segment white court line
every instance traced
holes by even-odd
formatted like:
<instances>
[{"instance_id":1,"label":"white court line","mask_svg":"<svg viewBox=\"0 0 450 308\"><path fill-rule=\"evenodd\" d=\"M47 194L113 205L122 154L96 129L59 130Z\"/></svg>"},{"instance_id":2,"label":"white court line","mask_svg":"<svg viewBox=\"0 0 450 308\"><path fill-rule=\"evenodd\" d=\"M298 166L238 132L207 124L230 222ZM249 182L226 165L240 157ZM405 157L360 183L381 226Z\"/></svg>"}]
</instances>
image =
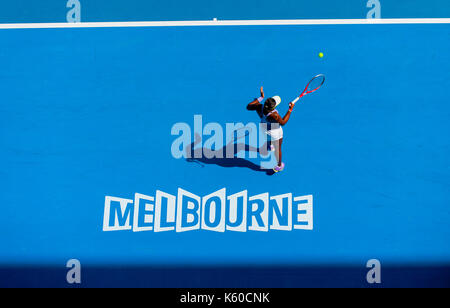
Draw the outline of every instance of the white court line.
<instances>
[{"instance_id":1,"label":"white court line","mask_svg":"<svg viewBox=\"0 0 450 308\"><path fill-rule=\"evenodd\" d=\"M71 23L47 23L5 24L0 24L0 29L34 29L67 28L102 28L125 27L177 27L200 26L253 26L276 25L357 25L390 24L450 24L450 18L401 18L399 19L333 19L289 20L219 20L197 21L161 21L139 22L93 22Z\"/></svg>"}]
</instances>

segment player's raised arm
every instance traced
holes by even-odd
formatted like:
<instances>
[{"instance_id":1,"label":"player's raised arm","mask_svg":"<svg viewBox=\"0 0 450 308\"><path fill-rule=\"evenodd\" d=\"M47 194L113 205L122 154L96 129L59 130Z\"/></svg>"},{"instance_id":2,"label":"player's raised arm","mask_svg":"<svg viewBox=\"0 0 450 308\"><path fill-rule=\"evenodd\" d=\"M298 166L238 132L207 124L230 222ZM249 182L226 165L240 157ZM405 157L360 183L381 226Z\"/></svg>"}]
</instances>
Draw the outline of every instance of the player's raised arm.
<instances>
[{"instance_id":1,"label":"player's raised arm","mask_svg":"<svg viewBox=\"0 0 450 308\"><path fill-rule=\"evenodd\" d=\"M259 98L255 98L251 103L247 105L247 110L258 110L256 109L260 108L262 100L264 99L264 93L263 88L262 86L260 90L261 96Z\"/></svg>"},{"instance_id":2,"label":"player's raised arm","mask_svg":"<svg viewBox=\"0 0 450 308\"><path fill-rule=\"evenodd\" d=\"M295 104L291 102L289 105L289 109L286 114L283 118L277 113L278 114L274 115L274 119L281 125L284 126L289 120L292 112L295 105Z\"/></svg>"}]
</instances>

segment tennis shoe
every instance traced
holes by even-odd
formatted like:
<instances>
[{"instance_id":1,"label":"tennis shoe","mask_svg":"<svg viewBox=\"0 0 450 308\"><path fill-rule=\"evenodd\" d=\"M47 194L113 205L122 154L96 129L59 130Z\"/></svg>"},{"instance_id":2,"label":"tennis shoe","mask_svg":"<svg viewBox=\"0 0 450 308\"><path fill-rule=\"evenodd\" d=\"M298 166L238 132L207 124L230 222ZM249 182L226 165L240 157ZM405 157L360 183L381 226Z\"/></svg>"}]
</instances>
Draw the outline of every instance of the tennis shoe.
<instances>
[{"instance_id":1,"label":"tennis shoe","mask_svg":"<svg viewBox=\"0 0 450 308\"><path fill-rule=\"evenodd\" d=\"M283 171L285 167L285 165L283 162L281 166L278 166L278 165L273 169L275 173Z\"/></svg>"}]
</instances>

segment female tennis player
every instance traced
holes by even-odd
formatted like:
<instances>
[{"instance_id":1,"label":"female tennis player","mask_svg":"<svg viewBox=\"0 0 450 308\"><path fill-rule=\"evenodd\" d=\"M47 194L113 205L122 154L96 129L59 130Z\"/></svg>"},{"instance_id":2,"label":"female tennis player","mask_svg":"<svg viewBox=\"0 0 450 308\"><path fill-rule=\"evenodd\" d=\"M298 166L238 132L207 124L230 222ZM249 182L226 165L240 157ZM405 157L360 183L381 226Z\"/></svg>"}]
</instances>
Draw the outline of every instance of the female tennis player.
<instances>
[{"instance_id":1,"label":"female tennis player","mask_svg":"<svg viewBox=\"0 0 450 308\"><path fill-rule=\"evenodd\" d=\"M263 106L264 94L263 87L260 88L261 96L253 101L247 106L247 110L256 111L261 119L261 123L266 124L262 126L267 128L265 132L269 137L269 141L271 145L271 149L275 152L275 156L277 160L277 165L273 169L276 173L284 170L285 165L282 161L282 152L281 148L283 139L283 127L289 120L295 104L291 103L289 105L289 109L285 116L281 117L276 108L281 102L281 99L278 95L267 99Z\"/></svg>"}]
</instances>

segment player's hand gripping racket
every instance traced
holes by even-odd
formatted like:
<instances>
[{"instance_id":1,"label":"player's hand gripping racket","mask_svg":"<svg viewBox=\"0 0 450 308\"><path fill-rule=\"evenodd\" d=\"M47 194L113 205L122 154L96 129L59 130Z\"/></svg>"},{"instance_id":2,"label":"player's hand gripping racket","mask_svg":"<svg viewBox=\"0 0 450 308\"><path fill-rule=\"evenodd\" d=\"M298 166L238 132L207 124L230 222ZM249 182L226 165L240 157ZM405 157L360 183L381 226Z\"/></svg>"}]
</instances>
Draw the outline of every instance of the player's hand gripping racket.
<instances>
[{"instance_id":1,"label":"player's hand gripping racket","mask_svg":"<svg viewBox=\"0 0 450 308\"><path fill-rule=\"evenodd\" d=\"M302 94L293 101L292 100L292 105L295 105L298 101L299 99L308 94L312 93L316 91L324 84L325 80L325 76L321 74L315 76L307 85L305 89Z\"/></svg>"}]
</instances>

